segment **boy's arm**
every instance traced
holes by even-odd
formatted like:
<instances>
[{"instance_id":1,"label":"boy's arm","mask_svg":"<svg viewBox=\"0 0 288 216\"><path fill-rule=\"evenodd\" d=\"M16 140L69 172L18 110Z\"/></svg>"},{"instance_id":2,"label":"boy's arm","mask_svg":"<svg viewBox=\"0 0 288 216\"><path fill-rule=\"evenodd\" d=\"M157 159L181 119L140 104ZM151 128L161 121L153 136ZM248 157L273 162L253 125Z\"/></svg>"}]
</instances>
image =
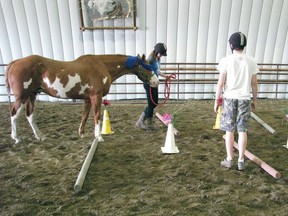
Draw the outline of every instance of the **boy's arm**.
<instances>
[{"instance_id":1,"label":"boy's arm","mask_svg":"<svg viewBox=\"0 0 288 216\"><path fill-rule=\"evenodd\" d=\"M252 75L251 85L252 87L252 105L251 103L252 110L255 110L257 105L257 101L258 87L257 74L256 74Z\"/></svg>"},{"instance_id":2,"label":"boy's arm","mask_svg":"<svg viewBox=\"0 0 288 216\"><path fill-rule=\"evenodd\" d=\"M226 78L226 73L220 72L217 84L216 91L215 99L214 112L216 112L217 114L218 108L220 105L219 103L222 97L222 91L223 91Z\"/></svg>"}]
</instances>

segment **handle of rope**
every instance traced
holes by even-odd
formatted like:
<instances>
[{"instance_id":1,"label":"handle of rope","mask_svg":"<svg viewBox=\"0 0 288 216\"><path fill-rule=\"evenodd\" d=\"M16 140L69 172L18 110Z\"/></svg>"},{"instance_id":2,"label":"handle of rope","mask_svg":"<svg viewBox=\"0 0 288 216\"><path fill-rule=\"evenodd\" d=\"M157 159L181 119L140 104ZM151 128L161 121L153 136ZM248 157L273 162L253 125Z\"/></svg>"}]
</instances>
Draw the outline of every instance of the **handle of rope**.
<instances>
[{"instance_id":1,"label":"handle of rope","mask_svg":"<svg viewBox=\"0 0 288 216\"><path fill-rule=\"evenodd\" d=\"M176 78L176 74L172 74L168 76L167 75L165 81L164 96L166 99L169 99L170 95L170 85L171 79L175 79Z\"/></svg>"}]
</instances>

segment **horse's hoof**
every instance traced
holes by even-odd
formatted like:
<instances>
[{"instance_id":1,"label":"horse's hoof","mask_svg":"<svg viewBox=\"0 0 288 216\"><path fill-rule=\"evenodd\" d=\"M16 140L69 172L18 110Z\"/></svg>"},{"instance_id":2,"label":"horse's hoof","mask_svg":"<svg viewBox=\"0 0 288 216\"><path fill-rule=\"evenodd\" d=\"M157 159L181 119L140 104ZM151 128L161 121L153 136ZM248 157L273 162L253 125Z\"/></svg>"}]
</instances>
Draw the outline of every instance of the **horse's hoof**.
<instances>
[{"instance_id":1,"label":"horse's hoof","mask_svg":"<svg viewBox=\"0 0 288 216\"><path fill-rule=\"evenodd\" d=\"M14 137L16 136L11 135L11 137L15 142L15 144L17 144L21 142L21 139L19 138Z\"/></svg>"},{"instance_id":2,"label":"horse's hoof","mask_svg":"<svg viewBox=\"0 0 288 216\"><path fill-rule=\"evenodd\" d=\"M15 144L19 144L21 141L21 139L16 139L15 137L14 141L15 139Z\"/></svg>"},{"instance_id":3,"label":"horse's hoof","mask_svg":"<svg viewBox=\"0 0 288 216\"><path fill-rule=\"evenodd\" d=\"M99 138L96 137L97 140L98 138L98 142L103 142L104 140L102 136L97 137Z\"/></svg>"},{"instance_id":4,"label":"horse's hoof","mask_svg":"<svg viewBox=\"0 0 288 216\"><path fill-rule=\"evenodd\" d=\"M45 141L47 138L44 136L40 137L37 137L36 140L40 142L43 141Z\"/></svg>"}]
</instances>

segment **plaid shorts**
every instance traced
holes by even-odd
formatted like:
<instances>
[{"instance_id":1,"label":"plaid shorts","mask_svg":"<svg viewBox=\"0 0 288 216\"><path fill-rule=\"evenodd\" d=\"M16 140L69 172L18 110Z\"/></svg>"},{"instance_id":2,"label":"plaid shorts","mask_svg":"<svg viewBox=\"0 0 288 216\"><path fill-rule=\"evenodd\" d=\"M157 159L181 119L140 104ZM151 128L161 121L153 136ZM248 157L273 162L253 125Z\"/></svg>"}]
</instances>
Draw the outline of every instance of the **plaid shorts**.
<instances>
[{"instance_id":1,"label":"plaid shorts","mask_svg":"<svg viewBox=\"0 0 288 216\"><path fill-rule=\"evenodd\" d=\"M225 97L223 104L223 108L222 112L220 125L220 129L224 131L234 132L237 129L238 132L247 132L249 127L249 122L251 114L250 113L250 109L251 101L249 100L228 99L227 99Z\"/></svg>"}]
</instances>

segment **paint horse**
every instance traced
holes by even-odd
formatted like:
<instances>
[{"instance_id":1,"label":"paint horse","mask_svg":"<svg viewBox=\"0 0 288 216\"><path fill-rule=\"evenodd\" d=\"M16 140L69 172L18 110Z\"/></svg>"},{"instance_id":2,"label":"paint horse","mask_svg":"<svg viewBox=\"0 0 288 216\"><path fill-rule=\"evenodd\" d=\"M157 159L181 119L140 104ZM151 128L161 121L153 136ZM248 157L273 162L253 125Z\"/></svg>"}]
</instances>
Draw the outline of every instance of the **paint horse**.
<instances>
[{"instance_id":1,"label":"paint horse","mask_svg":"<svg viewBox=\"0 0 288 216\"><path fill-rule=\"evenodd\" d=\"M141 81L149 83L153 87L157 87L159 83L158 77L154 74L152 66L146 62L145 55L136 57L123 55L84 55L73 61L68 62L58 61L35 55L12 61L7 67L6 80L8 95L10 95L10 89L12 89L15 99L14 105L11 108L11 137L17 143L21 141L17 133L17 119L24 105L26 105L26 117L34 133L37 140L44 140L45 138L38 128L36 123L33 118L34 104L38 93L42 92L54 97L68 99L83 99L84 101L81 123L79 129L79 134L82 138L84 134L85 124L91 108L93 112L95 125L94 134L98 141L103 141L100 131L100 126L102 97L108 94L111 85L113 81L122 76L129 73L135 74Z\"/></svg>"}]
</instances>

